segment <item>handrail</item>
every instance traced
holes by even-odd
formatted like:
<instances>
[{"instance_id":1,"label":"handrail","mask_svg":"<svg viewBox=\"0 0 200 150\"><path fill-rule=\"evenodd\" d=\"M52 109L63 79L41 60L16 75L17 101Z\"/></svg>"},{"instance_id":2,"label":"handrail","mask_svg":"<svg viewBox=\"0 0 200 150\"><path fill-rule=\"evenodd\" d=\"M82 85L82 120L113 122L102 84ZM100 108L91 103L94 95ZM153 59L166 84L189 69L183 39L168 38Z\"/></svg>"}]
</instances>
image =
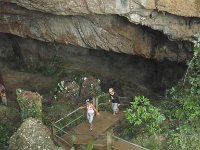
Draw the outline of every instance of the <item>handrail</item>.
<instances>
[{"instance_id":1,"label":"handrail","mask_svg":"<svg viewBox=\"0 0 200 150\"><path fill-rule=\"evenodd\" d=\"M112 138L114 138L118 140L122 141L129 144L140 148L144 150L150 150L143 147L128 141L116 136L112 135Z\"/></svg>"},{"instance_id":2,"label":"handrail","mask_svg":"<svg viewBox=\"0 0 200 150\"><path fill-rule=\"evenodd\" d=\"M69 133L63 130L55 125L54 126L55 128L65 133L66 134L71 135Z\"/></svg>"},{"instance_id":3,"label":"handrail","mask_svg":"<svg viewBox=\"0 0 200 150\"><path fill-rule=\"evenodd\" d=\"M68 114L62 118L58 120L54 123L55 125L59 122L68 117L75 113L81 109L79 106L78 108ZM81 116L75 119L69 123L63 126L61 129L63 129L68 126L82 117L84 115L81 115ZM108 104L108 102L103 102L105 103L99 103L98 106L100 106ZM98 96L98 98L105 96L107 95L105 94L103 95ZM122 98L129 98L127 97L119 97ZM119 105L123 105L125 104L121 104Z\"/></svg>"},{"instance_id":4,"label":"handrail","mask_svg":"<svg viewBox=\"0 0 200 150\"><path fill-rule=\"evenodd\" d=\"M61 128L62 129L63 129L74 122L84 116L82 115L72 121Z\"/></svg>"},{"instance_id":5,"label":"handrail","mask_svg":"<svg viewBox=\"0 0 200 150\"><path fill-rule=\"evenodd\" d=\"M55 135L55 136L64 142L69 145L70 145L72 144L68 142L59 136L57 135Z\"/></svg>"},{"instance_id":6,"label":"handrail","mask_svg":"<svg viewBox=\"0 0 200 150\"><path fill-rule=\"evenodd\" d=\"M80 107L76 109L68 114L64 117L56 121L55 123L57 123L62 120L76 112L80 109L82 109Z\"/></svg>"},{"instance_id":7,"label":"handrail","mask_svg":"<svg viewBox=\"0 0 200 150\"><path fill-rule=\"evenodd\" d=\"M130 98L131 97L127 97L119 96L120 99Z\"/></svg>"},{"instance_id":8,"label":"handrail","mask_svg":"<svg viewBox=\"0 0 200 150\"><path fill-rule=\"evenodd\" d=\"M55 128L60 131L69 136L76 136L81 135L94 136L98 139L99 136L106 136L106 134L101 134L103 133L97 134L96 133L96 137L94 134L82 133L72 133L70 132L71 133L64 131L66 130L62 130L71 124L78 120L82 117L84 116L82 115L81 115L77 117L73 120L70 122L66 124L62 127L61 128L56 125L58 123L64 119L79 111L80 110L82 109L79 107L62 118L58 120L54 123L53 128ZM135 146L142 149L143 150L149 150L145 148L136 144L132 143L121 138L113 135L112 134L111 138L119 140L129 144L133 146ZM59 135L56 134L57 130L56 132L56 129L54 135L61 140L70 145L72 145L72 143L68 142ZM97 100L97 105L99 106L104 105L109 103L110 102L98 103L98 102ZM130 98L128 97L118 97L121 99ZM98 96L98 98L103 97L101 96L106 96L105 93L104 95ZM124 104L119 104L122 105L126 105Z\"/></svg>"}]
</instances>

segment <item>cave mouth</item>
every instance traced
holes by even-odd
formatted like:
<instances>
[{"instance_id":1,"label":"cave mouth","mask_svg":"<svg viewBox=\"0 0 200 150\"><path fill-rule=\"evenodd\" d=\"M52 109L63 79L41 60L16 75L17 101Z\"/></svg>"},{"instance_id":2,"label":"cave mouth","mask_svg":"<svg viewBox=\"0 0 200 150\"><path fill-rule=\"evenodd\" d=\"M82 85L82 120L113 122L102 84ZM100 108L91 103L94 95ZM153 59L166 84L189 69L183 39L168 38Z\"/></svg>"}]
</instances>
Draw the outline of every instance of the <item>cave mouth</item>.
<instances>
[{"instance_id":1,"label":"cave mouth","mask_svg":"<svg viewBox=\"0 0 200 150\"><path fill-rule=\"evenodd\" d=\"M77 72L86 72L102 80L102 89L107 92L108 87L114 87L119 94L123 96L130 96L143 95L154 98L164 95L166 89L171 87L175 85L182 77L187 67L184 63L173 62L168 60L160 61L155 60L151 59L146 59L142 57L126 54L118 53L107 51L100 49L97 50L79 47L71 45L67 45L55 43L51 43L43 42L29 38L23 38L12 35L0 34L2 39L0 43L1 51L1 62L8 66L8 68L13 69L16 71L34 74L40 74L44 70L30 67L35 67L42 64L47 67L47 71L56 57L56 66L53 66L54 68L59 67L59 63L62 63L63 70L64 68L64 73L59 76L60 79L65 78L70 74ZM30 78L26 79L26 83L21 81L18 84L12 83L21 87L24 86L19 84L25 84L29 82L28 80L33 80ZM9 74L9 77L15 78L15 74ZM9 83L9 78L5 80ZM8 89L13 89L12 87L8 87ZM30 72L34 70L32 69L36 69L34 72ZM2 74L4 74L4 70L2 70ZM12 86L11 82L8 86ZM27 90L32 90L31 88ZM11 93L15 91L10 91Z\"/></svg>"}]
</instances>

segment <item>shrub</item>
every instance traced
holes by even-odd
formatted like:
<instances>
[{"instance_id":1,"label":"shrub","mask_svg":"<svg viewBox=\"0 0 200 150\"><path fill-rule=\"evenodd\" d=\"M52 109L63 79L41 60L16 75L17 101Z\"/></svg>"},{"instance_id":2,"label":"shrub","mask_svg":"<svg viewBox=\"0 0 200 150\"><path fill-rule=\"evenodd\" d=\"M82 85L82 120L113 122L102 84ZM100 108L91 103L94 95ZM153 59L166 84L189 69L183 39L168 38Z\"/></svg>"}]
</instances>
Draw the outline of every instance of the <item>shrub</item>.
<instances>
[{"instance_id":1,"label":"shrub","mask_svg":"<svg viewBox=\"0 0 200 150\"><path fill-rule=\"evenodd\" d=\"M4 124L0 123L0 149L6 149L6 146L7 148L9 144L9 140L11 136L13 133L13 128L7 124Z\"/></svg>"},{"instance_id":2,"label":"shrub","mask_svg":"<svg viewBox=\"0 0 200 150\"><path fill-rule=\"evenodd\" d=\"M21 111L21 116L23 120L29 117L38 118L38 119L42 119L42 100L41 102L42 97L38 93L34 93L29 91L25 91L20 89L17 89L16 92L17 96L17 100L19 104Z\"/></svg>"},{"instance_id":3,"label":"shrub","mask_svg":"<svg viewBox=\"0 0 200 150\"><path fill-rule=\"evenodd\" d=\"M131 106L130 108L126 109L126 117L130 124L134 126L138 126L144 124L147 132L152 133L160 132L161 131L161 127L160 126L165 119L164 115L160 113L160 110L152 105L150 103L149 99L148 99L143 96L136 96L132 102L130 102Z\"/></svg>"},{"instance_id":4,"label":"shrub","mask_svg":"<svg viewBox=\"0 0 200 150\"><path fill-rule=\"evenodd\" d=\"M167 99L173 102L174 107L173 110L169 114L172 121L177 123L172 124L172 131L171 129L168 135L168 143L170 143L170 145L169 149L198 149L200 145L199 134L200 136L200 129L199 125L200 115L200 36L197 36L195 41L194 42L194 55L192 59L188 62L188 68L185 75L183 80L175 87L174 87L167 92Z\"/></svg>"}]
</instances>

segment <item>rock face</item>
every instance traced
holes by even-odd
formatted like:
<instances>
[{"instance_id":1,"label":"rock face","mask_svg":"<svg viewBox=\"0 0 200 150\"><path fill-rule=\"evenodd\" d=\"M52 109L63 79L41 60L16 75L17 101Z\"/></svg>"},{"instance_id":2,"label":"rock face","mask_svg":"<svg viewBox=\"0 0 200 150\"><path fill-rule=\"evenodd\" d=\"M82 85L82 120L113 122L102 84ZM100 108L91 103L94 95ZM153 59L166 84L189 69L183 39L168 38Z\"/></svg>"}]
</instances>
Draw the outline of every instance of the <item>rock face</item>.
<instances>
[{"instance_id":1,"label":"rock face","mask_svg":"<svg viewBox=\"0 0 200 150\"><path fill-rule=\"evenodd\" d=\"M161 33L152 31L133 24L122 18L114 15L104 16L105 15L78 16L74 16L66 17L50 15L39 13L34 16L31 14L35 12L26 12L30 14L27 14L24 11L24 15L11 15L9 14L1 16L0 17L2 20L0 23L0 32L6 32L18 35L24 37L29 36L33 38L38 39L42 41L55 42L75 45L87 48L98 49L100 48L108 51L112 51L129 54L135 55L136 54L147 58L151 58L161 60L166 59L174 61L185 61L188 57L187 52L191 50L191 46L186 46L189 44L186 42L174 42L170 41L164 36Z\"/></svg>"},{"instance_id":2,"label":"rock face","mask_svg":"<svg viewBox=\"0 0 200 150\"><path fill-rule=\"evenodd\" d=\"M51 139L49 131L47 127L43 125L40 121L33 118L29 118L25 120L17 131L18 132L14 133L10 140L9 150L29 150L27 149L36 150L64 150L54 145L53 141Z\"/></svg>"},{"instance_id":3,"label":"rock face","mask_svg":"<svg viewBox=\"0 0 200 150\"><path fill-rule=\"evenodd\" d=\"M198 0L186 0L188 1L182 0L157 0L157 9L160 11L164 11L177 15L188 17L200 17L200 1Z\"/></svg>"},{"instance_id":4,"label":"rock face","mask_svg":"<svg viewBox=\"0 0 200 150\"><path fill-rule=\"evenodd\" d=\"M186 0L188 1L182 0L67 0L69 1L61 0L56 0L58 1L52 0L33 1L31 0L0 0L0 1L5 2L15 3L20 6L24 7L31 10L38 10L42 12L53 13L53 14L62 15L72 15L89 14L93 13L98 14L126 14L135 10L138 10L142 8L153 10L164 11L172 14L189 17L200 17L200 2L197 0Z\"/></svg>"},{"instance_id":5,"label":"rock face","mask_svg":"<svg viewBox=\"0 0 200 150\"><path fill-rule=\"evenodd\" d=\"M47 60L51 63L46 62L46 66L48 69L48 64L52 63L51 59L52 59L56 56L62 63L64 71L68 74L71 72L78 71L88 72L89 73L98 75L98 78L101 77L100 80L105 79L104 83L110 83L109 86L113 86L115 83L113 82L122 82L126 83L134 89L143 89L137 91L145 91L145 89L160 89L163 87L169 87L173 85L179 79L180 79L185 70L185 66L180 63L165 61L161 62L153 60L147 60L140 57L110 52L109 53L100 49L96 50L69 45L43 42L29 38L20 38L15 36L10 42L15 41L20 49L21 57L25 63L25 64L29 65L35 62L39 62L43 64L43 61ZM12 87L12 90L15 91L14 88L18 88L20 87L28 90L37 91L43 91L50 92L47 90L52 90L57 84L57 82L61 79L53 80L49 77L44 77L40 75L33 75L22 72L16 72L1 68L2 72L6 73L3 77L6 86ZM180 51L169 53L167 54L171 54L167 56L173 60L180 60L180 58L186 58L187 54L182 52L183 56L181 56L181 48ZM157 54L161 60L164 60L167 49L163 49L163 52L157 53ZM169 41L169 47L173 49L174 46L178 48L175 41L175 43ZM182 46L187 49L187 44ZM121 88L124 85L116 85ZM107 93L108 89L105 89Z\"/></svg>"},{"instance_id":6,"label":"rock face","mask_svg":"<svg viewBox=\"0 0 200 150\"><path fill-rule=\"evenodd\" d=\"M26 1L22 0L0 0L0 32L9 33L24 37L31 37L43 41L70 44L87 48L98 49L100 48L104 50L143 56L143 57L161 60L166 59L176 61L184 61L189 58L186 56L184 42L177 42L180 40L193 41L193 35L199 32L199 25L200 21L199 16L199 2L192 0L186 2L175 0L177 1L167 0L168 1L160 0L113 0L94 0L71 0L67 1L61 0L57 1L51 0L34 1L30 0ZM175 40L176 42L169 41L168 39L162 39L162 34L154 31L155 30L159 30L160 31L168 36L168 38ZM172 53L177 53L175 57L171 59ZM191 50L190 46L186 51ZM154 30L150 30L148 26ZM174 47L170 46L172 45L177 45Z\"/></svg>"},{"instance_id":7,"label":"rock face","mask_svg":"<svg viewBox=\"0 0 200 150\"><path fill-rule=\"evenodd\" d=\"M162 92L166 88L168 88L175 84L182 76L186 68L182 63L172 62L165 60L167 49L163 49L163 52L159 52L156 54L163 62L147 59L141 57L105 51L101 49L95 50L71 45L43 42L29 38L21 38L13 35L8 42L11 46L14 41L19 49L20 58L27 66L31 66L37 62L41 62L37 65L44 64L47 69L54 62L52 60L56 56L61 62L60 66L63 66L63 71L68 75L72 75L74 73L80 76L80 73L87 72L100 78L103 91L107 92L109 87L115 87L125 95L144 95L152 91L156 91L156 93ZM42 94L48 93L55 88L58 82L66 79L61 79L57 77L51 77L38 74L29 73L17 71L9 67L9 64L3 63L0 62L0 69L7 91L7 95L10 97L15 98L15 88L21 88L33 91L37 91ZM187 54L185 51L181 57L181 48L180 51L168 53L168 57L172 60L182 60L179 58L186 58ZM168 42L171 49L178 47L177 42ZM183 46L187 50L187 44L183 42ZM38 72L42 72L48 70L44 68ZM0 58L8 59L4 55ZM18 63L14 60L14 64ZM3 37L6 38L7 34ZM9 61L11 64L13 61Z\"/></svg>"}]
</instances>

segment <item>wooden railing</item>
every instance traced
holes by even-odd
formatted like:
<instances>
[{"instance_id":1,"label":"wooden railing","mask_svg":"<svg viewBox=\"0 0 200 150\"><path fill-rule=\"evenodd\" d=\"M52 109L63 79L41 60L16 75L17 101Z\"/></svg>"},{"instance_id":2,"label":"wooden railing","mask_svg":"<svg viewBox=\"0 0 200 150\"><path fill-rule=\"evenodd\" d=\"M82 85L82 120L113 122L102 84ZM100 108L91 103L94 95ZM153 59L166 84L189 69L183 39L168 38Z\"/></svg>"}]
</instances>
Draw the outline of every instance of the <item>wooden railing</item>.
<instances>
[{"instance_id":1,"label":"wooden railing","mask_svg":"<svg viewBox=\"0 0 200 150\"><path fill-rule=\"evenodd\" d=\"M78 108L68 114L64 117L56 121L52 126L53 138L54 136L55 141L57 141L57 139L68 145L69 147L73 147L77 136L94 136L90 134L83 134L73 133L72 127L76 126L84 120L83 110L79 108ZM121 137L114 136L114 133L113 135L112 130L108 131L104 134L100 134L96 135L94 139L99 139L97 138L105 139L106 141L106 150L120 150L112 144L115 143L112 141L120 140L120 141L128 144L134 146L132 147L137 147L137 149L144 150L148 150L145 148L140 146L125 140L120 138ZM99 100L99 97L95 99L95 103L94 103L98 111L99 110L103 111L102 110L101 106L106 105L108 105L108 103L99 103L98 98ZM105 145L94 143L94 146L105 146ZM68 136L68 140L67 140L63 138L64 134L66 136ZM122 98L126 98L128 97L124 97ZM70 131L72 132L69 132Z\"/></svg>"},{"instance_id":2,"label":"wooden railing","mask_svg":"<svg viewBox=\"0 0 200 150\"><path fill-rule=\"evenodd\" d=\"M76 134L67 132L71 129L72 126L78 125L81 121L85 119L84 115L83 110L79 107L62 118L58 120L52 124L52 130L53 136L57 138L66 144L70 146L73 146L74 140L73 140L75 136L80 135L90 135L88 134ZM99 110L103 111L101 107L101 106L105 105L109 105L108 104L107 102L103 103L99 103L99 98L107 95L103 95L96 97L93 101L93 102L98 112ZM63 137L63 135L68 135L70 141L66 141Z\"/></svg>"}]
</instances>

